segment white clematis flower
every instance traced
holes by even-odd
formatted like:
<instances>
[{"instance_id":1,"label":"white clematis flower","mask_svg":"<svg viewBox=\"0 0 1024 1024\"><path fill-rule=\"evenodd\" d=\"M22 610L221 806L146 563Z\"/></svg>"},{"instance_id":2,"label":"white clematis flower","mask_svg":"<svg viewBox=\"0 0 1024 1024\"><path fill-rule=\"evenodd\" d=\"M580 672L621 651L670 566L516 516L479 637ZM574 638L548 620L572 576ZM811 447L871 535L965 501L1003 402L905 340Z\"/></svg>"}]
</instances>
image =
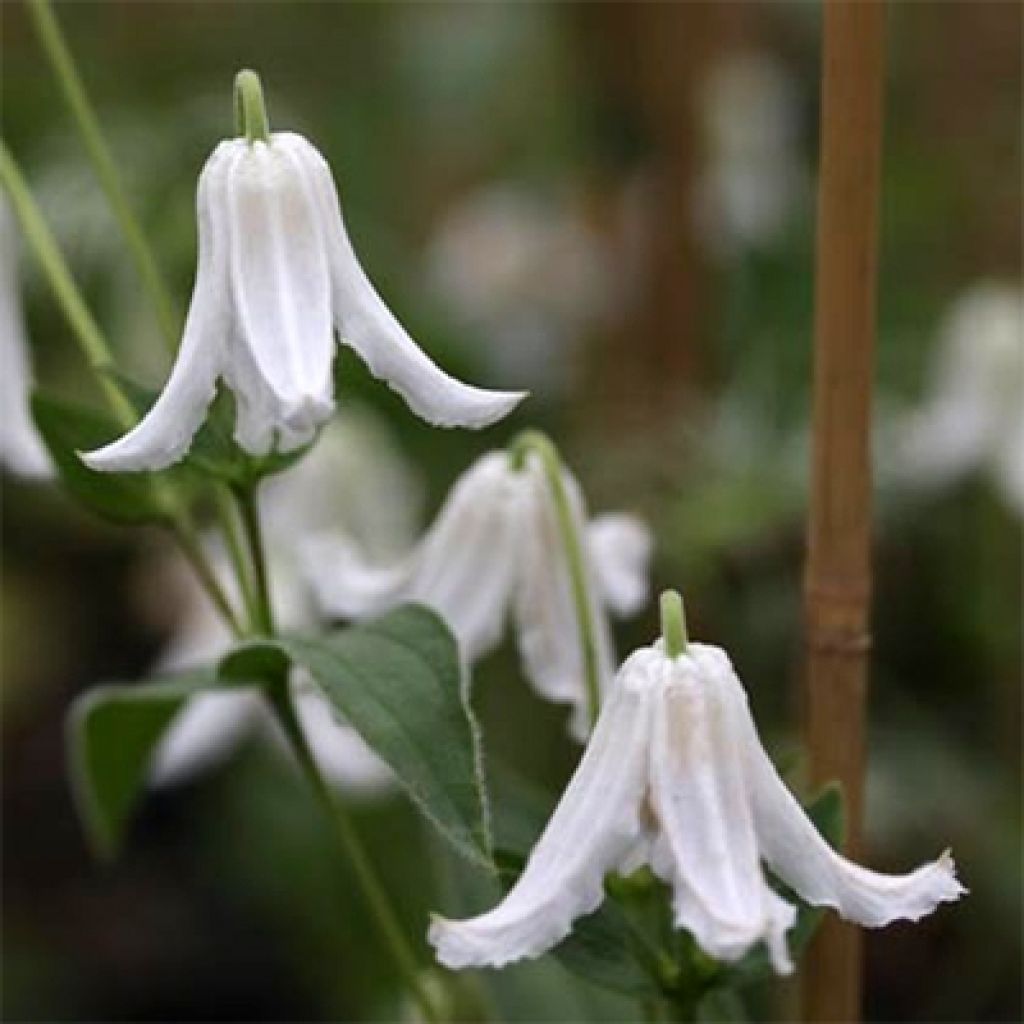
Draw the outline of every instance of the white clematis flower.
<instances>
[{"instance_id":1,"label":"white clematis flower","mask_svg":"<svg viewBox=\"0 0 1024 1024\"><path fill-rule=\"evenodd\" d=\"M780 778L759 741L744 690L723 650L692 643L677 658L666 655L664 640L634 653L623 665L577 769L515 886L494 910L466 921L435 918L428 933L440 962L448 967L495 966L542 954L568 935L574 920L595 910L604 898L603 878L610 872L630 872L645 863L672 888L675 926L688 930L706 953L717 959L734 962L760 941L766 944L778 974L792 971L785 934L795 921L795 909L767 883L762 863L808 902L835 908L844 918L872 928L900 919L916 920L963 893L949 854L902 877L880 874L847 861L826 844Z\"/></svg>"},{"instance_id":2,"label":"white clematis flower","mask_svg":"<svg viewBox=\"0 0 1024 1024\"><path fill-rule=\"evenodd\" d=\"M952 306L942 326L929 392L922 404L895 426L892 448L893 476L923 487L942 487L978 470L988 473L1011 508L1024 517L1024 294L1019 287L984 280L968 289Z\"/></svg>"},{"instance_id":3,"label":"white clematis flower","mask_svg":"<svg viewBox=\"0 0 1024 1024\"><path fill-rule=\"evenodd\" d=\"M500 641L507 616L514 618L524 669L536 691L547 700L573 705L572 731L580 739L589 732L587 667L579 638L580 626L570 566L550 477L538 453L527 454L521 468L514 468L506 451L485 454L457 481L435 521L420 542L403 560L386 566L370 562L353 543L336 535L313 538L305 556L306 573L327 615L356 620L377 615L401 603L415 600L431 607L447 620L458 640L461 656L471 663L493 649ZM626 616L639 610L647 596L651 537L643 523L622 514L589 521L578 484L563 467L561 477L571 527L580 544L583 595L591 628L594 682L598 691L605 691L614 674L614 656L607 611Z\"/></svg>"},{"instance_id":4,"label":"white clematis flower","mask_svg":"<svg viewBox=\"0 0 1024 1024\"><path fill-rule=\"evenodd\" d=\"M10 213L5 202L0 198L0 462L16 475L31 479L47 479L53 476L52 464L31 417L29 399L33 381L29 355L30 349L22 313L16 267L16 247Z\"/></svg>"},{"instance_id":5,"label":"white clematis flower","mask_svg":"<svg viewBox=\"0 0 1024 1024\"><path fill-rule=\"evenodd\" d=\"M381 300L360 266L347 235L330 169L316 148L296 133L273 133L267 141L229 140L217 146L200 175L197 198L199 258L192 300L179 353L163 393L143 420L123 438L82 457L92 469L109 471L156 470L183 458L222 379L236 396L236 440L250 454L263 455L274 447L286 452L307 443L333 413L334 332L359 354L373 374L398 392L416 414L438 426L483 427L505 416L525 395L468 387L442 371L420 350Z\"/></svg>"},{"instance_id":6,"label":"white clematis flower","mask_svg":"<svg viewBox=\"0 0 1024 1024\"><path fill-rule=\"evenodd\" d=\"M321 436L316 446L294 469L266 480L261 498L276 617L286 629L307 630L317 625L316 610L302 582L295 552L295 540L328 521L345 524L373 551L392 552L413 536L413 512L419 504L419 480L383 428L368 412L349 405ZM260 734L285 742L259 694L240 690L205 693L193 697L173 722L157 748L151 776L156 784L175 784L188 779L226 758L247 735ZM395 781L389 768L335 712L305 673L293 672L292 684L298 715L319 767L329 780L355 795L373 796L391 789ZM232 637L190 572L178 561L173 564L171 587L184 593L184 614L155 668L156 672L177 672L216 661L231 649ZM208 545L208 554L224 580L230 579L223 551ZM345 486L352 478L360 480L360 487Z\"/></svg>"}]
</instances>

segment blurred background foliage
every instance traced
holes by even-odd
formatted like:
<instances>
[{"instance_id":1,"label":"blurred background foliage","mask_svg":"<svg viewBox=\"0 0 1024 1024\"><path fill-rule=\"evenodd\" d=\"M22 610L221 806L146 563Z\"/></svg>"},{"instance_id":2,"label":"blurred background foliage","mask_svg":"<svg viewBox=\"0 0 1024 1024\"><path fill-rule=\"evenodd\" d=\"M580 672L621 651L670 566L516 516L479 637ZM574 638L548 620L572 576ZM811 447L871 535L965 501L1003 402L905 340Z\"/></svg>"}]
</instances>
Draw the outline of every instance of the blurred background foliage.
<instances>
[{"instance_id":1,"label":"blurred background foliage","mask_svg":"<svg viewBox=\"0 0 1024 1024\"><path fill-rule=\"evenodd\" d=\"M342 399L375 408L421 479L429 513L467 461L530 421L553 433L598 510L627 509L646 516L656 531L655 583L685 590L695 635L730 650L775 755L798 767L801 557L806 488L820 11L814 3L544 4L107 2L57 5L128 186L183 311L194 271L194 185L206 154L232 130L230 80L241 65L262 72L273 126L307 133L331 161L353 239L378 287L423 346L451 371L484 385L529 387L535 396L518 418L481 434L431 431L344 354ZM963 1L891 4L878 358L879 479L868 827L872 864L896 869L953 847L971 898L920 923L867 934L867 1015L874 1020L1013 1020L1021 1018L1021 508L982 465L923 484L894 457L901 419L925 402L948 311L982 282L1021 287L1021 15L1017 4ZM405 1014L363 912L298 783L270 751L251 745L224 767L148 800L121 863L102 871L89 860L68 798L61 718L71 696L100 680L136 678L154 662L182 614L174 589L152 570L164 540L102 527L46 486L3 477L3 989L6 1020L242 1020L398 1018ZM3 130L126 369L156 384L167 368L155 321L19 4L3 3ZM509 645L478 667L476 697L490 753L554 795L575 762L561 713L527 691ZM447 900L443 858L406 804L396 797L359 803L357 817L415 935ZM628 1019L634 1009L589 987L550 959L495 975L488 993L507 1020ZM37 376L47 391L89 399L93 389L37 269L25 253L19 269ZM781 985L754 1000L764 1020L790 1016L793 992ZM654 609L619 630L620 652L650 640Z\"/></svg>"}]
</instances>

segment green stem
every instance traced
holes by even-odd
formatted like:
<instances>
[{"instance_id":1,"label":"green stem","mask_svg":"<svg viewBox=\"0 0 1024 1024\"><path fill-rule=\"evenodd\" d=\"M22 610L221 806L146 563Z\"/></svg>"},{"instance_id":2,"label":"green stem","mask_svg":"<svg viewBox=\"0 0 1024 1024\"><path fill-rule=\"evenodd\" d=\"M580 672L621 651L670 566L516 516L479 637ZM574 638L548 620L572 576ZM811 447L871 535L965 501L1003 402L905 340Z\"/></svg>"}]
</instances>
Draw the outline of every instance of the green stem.
<instances>
[{"instance_id":1,"label":"green stem","mask_svg":"<svg viewBox=\"0 0 1024 1024\"><path fill-rule=\"evenodd\" d=\"M240 522L239 508L234 499L233 491L227 485L215 484L212 490L222 534L225 540L227 551L235 573L247 619L251 623L257 621L259 615L255 584L244 542L239 533L244 529Z\"/></svg>"},{"instance_id":2,"label":"green stem","mask_svg":"<svg viewBox=\"0 0 1024 1024\"><path fill-rule=\"evenodd\" d=\"M112 374L113 362L106 340L74 282L69 269L55 240L44 220L12 155L4 142L0 139L0 176L25 237L44 271L59 305L79 344L87 363L93 371L113 413L122 427L129 430L137 421L134 407L118 386Z\"/></svg>"},{"instance_id":3,"label":"green stem","mask_svg":"<svg viewBox=\"0 0 1024 1024\"><path fill-rule=\"evenodd\" d=\"M269 123L261 83L259 77L254 71L246 69L237 73L235 80L235 108L236 128L239 135L243 135L250 144L259 141L266 143L270 141Z\"/></svg>"},{"instance_id":4,"label":"green stem","mask_svg":"<svg viewBox=\"0 0 1024 1024\"><path fill-rule=\"evenodd\" d=\"M172 519L171 527L186 558L189 562L214 605L236 638L242 637L245 631L203 550L201 545L192 527L182 520Z\"/></svg>"},{"instance_id":5,"label":"green stem","mask_svg":"<svg viewBox=\"0 0 1024 1024\"><path fill-rule=\"evenodd\" d=\"M563 466L556 447L544 434L533 430L523 432L513 442L510 448L510 459L514 469L522 470L528 455L535 454L540 460L554 504L557 524L566 558L577 621L579 641L583 658L588 714L591 726L595 725L600 711L601 689L595 627L582 541L576 526L576 519L565 484Z\"/></svg>"},{"instance_id":6,"label":"green stem","mask_svg":"<svg viewBox=\"0 0 1024 1024\"><path fill-rule=\"evenodd\" d=\"M56 242L35 202L20 170L4 142L0 139L0 177L22 230L42 269L88 365L93 372L115 419L123 429L130 430L137 422L136 410L112 374L114 365L107 341L79 290ZM241 626L203 551L187 513L169 485L155 476L152 483L167 513L168 523L205 589L231 629L238 635L241 631Z\"/></svg>"},{"instance_id":7,"label":"green stem","mask_svg":"<svg viewBox=\"0 0 1024 1024\"><path fill-rule=\"evenodd\" d=\"M253 624L258 631L268 635L274 635L274 620L266 555L259 512L256 487L248 486L236 492L242 516L243 527L249 546L250 557L254 572L255 594L255 616Z\"/></svg>"},{"instance_id":8,"label":"green stem","mask_svg":"<svg viewBox=\"0 0 1024 1024\"><path fill-rule=\"evenodd\" d=\"M661 627L666 656L675 659L685 653L688 645L688 638L685 619L684 605L680 594L674 590L665 590L660 597L660 605Z\"/></svg>"},{"instance_id":9,"label":"green stem","mask_svg":"<svg viewBox=\"0 0 1024 1024\"><path fill-rule=\"evenodd\" d=\"M143 284L153 303L161 331L171 352L175 352L178 344L180 323L145 236L131 209L112 156L103 137L99 124L59 25L48 0L28 0L28 7L36 33L66 100L100 185L124 234L138 269Z\"/></svg>"},{"instance_id":10,"label":"green stem","mask_svg":"<svg viewBox=\"0 0 1024 1024\"><path fill-rule=\"evenodd\" d=\"M423 983L417 960L405 937L383 885L377 875L372 863L343 807L333 796L322 776L307 742L293 704L286 678L267 690L273 709L293 748L301 769L331 824L334 835L351 864L372 915L404 981L426 1020L432 1024L438 1024L440 1018L430 994Z\"/></svg>"}]
</instances>

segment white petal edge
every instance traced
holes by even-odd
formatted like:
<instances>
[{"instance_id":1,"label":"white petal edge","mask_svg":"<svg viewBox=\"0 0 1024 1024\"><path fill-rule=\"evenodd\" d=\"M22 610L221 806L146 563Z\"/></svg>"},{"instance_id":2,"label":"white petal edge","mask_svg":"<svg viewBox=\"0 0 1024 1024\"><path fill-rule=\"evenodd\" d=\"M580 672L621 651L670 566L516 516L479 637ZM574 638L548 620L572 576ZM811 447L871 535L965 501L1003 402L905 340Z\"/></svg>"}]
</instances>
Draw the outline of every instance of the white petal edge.
<instances>
[{"instance_id":1,"label":"white petal edge","mask_svg":"<svg viewBox=\"0 0 1024 1024\"><path fill-rule=\"evenodd\" d=\"M501 966L525 958L539 956L566 937L576 919L597 909L604 897L603 881L606 873L616 868L635 845L641 834L640 809L647 781L647 756L651 702L647 694L619 685L606 705L576 771L549 822L533 850L521 877L496 909L472 919L456 921L434 916L427 937L435 948L439 962L453 970L471 966Z\"/></svg>"},{"instance_id":2,"label":"white petal edge","mask_svg":"<svg viewBox=\"0 0 1024 1024\"><path fill-rule=\"evenodd\" d=\"M122 438L98 450L80 455L84 463L93 470L111 472L161 470L183 458L215 395L216 383L223 361L223 347L230 320L227 291L223 192L225 175L230 159L230 143L223 143L213 152L200 176L197 195L198 242L199 250L194 288L182 342L168 381L153 407L139 423Z\"/></svg>"},{"instance_id":3,"label":"white petal edge","mask_svg":"<svg viewBox=\"0 0 1024 1024\"><path fill-rule=\"evenodd\" d=\"M838 854L826 843L782 780L761 745L750 711L745 693L724 652L714 648L720 680L727 687L744 743L742 754L748 781L759 845L763 859L780 878L810 904L834 907L844 918L867 927L880 927L899 919L915 921L935 910L940 903L956 900L967 891L956 879L954 862L948 850L936 860L904 875L883 874L861 867Z\"/></svg>"},{"instance_id":4,"label":"white petal edge","mask_svg":"<svg viewBox=\"0 0 1024 1024\"><path fill-rule=\"evenodd\" d=\"M624 618L637 614L647 603L650 591L650 562L653 550L653 537L647 525L637 518L626 514L616 513L595 517L586 527L586 540L595 580L608 607L617 615Z\"/></svg>"},{"instance_id":5,"label":"white petal edge","mask_svg":"<svg viewBox=\"0 0 1024 1024\"><path fill-rule=\"evenodd\" d=\"M507 416L526 396L525 392L492 391L467 385L441 370L417 345L386 306L361 267L348 237L331 171L322 156L307 140L291 132L274 136L305 162L316 184L331 263L335 325L342 342L355 350L373 374L398 393L414 413L435 426L482 428Z\"/></svg>"},{"instance_id":6,"label":"white petal edge","mask_svg":"<svg viewBox=\"0 0 1024 1024\"><path fill-rule=\"evenodd\" d=\"M485 454L457 480L435 521L416 548L400 562L389 566L370 565L352 541L338 534L323 534L305 543L303 554L304 572L325 614L356 620L381 613L405 601L417 601L432 607L447 621L458 639L461 655L471 661L494 647L500 639L519 554L521 478L510 470L505 452Z\"/></svg>"}]
</instances>

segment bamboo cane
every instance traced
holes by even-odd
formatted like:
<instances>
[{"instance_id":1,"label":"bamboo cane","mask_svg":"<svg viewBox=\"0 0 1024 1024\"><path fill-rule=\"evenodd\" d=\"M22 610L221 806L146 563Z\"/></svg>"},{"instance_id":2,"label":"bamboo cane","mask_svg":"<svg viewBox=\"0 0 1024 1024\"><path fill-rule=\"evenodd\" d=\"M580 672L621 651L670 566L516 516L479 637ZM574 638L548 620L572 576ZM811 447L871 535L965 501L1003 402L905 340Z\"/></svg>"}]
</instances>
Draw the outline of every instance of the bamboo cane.
<instances>
[{"instance_id":1,"label":"bamboo cane","mask_svg":"<svg viewBox=\"0 0 1024 1024\"><path fill-rule=\"evenodd\" d=\"M864 743L871 584L871 492L870 419L875 322L878 221L881 163L884 68L884 0L827 0L824 6L820 168L816 257L813 455L805 580L806 666L804 716L811 783L839 779L846 799L847 849L855 856L861 847L865 749ZM859 930L832 917L828 918L806 957L802 980L803 1016L808 1021L857 1021L860 1011L861 940Z\"/></svg>"}]
</instances>

